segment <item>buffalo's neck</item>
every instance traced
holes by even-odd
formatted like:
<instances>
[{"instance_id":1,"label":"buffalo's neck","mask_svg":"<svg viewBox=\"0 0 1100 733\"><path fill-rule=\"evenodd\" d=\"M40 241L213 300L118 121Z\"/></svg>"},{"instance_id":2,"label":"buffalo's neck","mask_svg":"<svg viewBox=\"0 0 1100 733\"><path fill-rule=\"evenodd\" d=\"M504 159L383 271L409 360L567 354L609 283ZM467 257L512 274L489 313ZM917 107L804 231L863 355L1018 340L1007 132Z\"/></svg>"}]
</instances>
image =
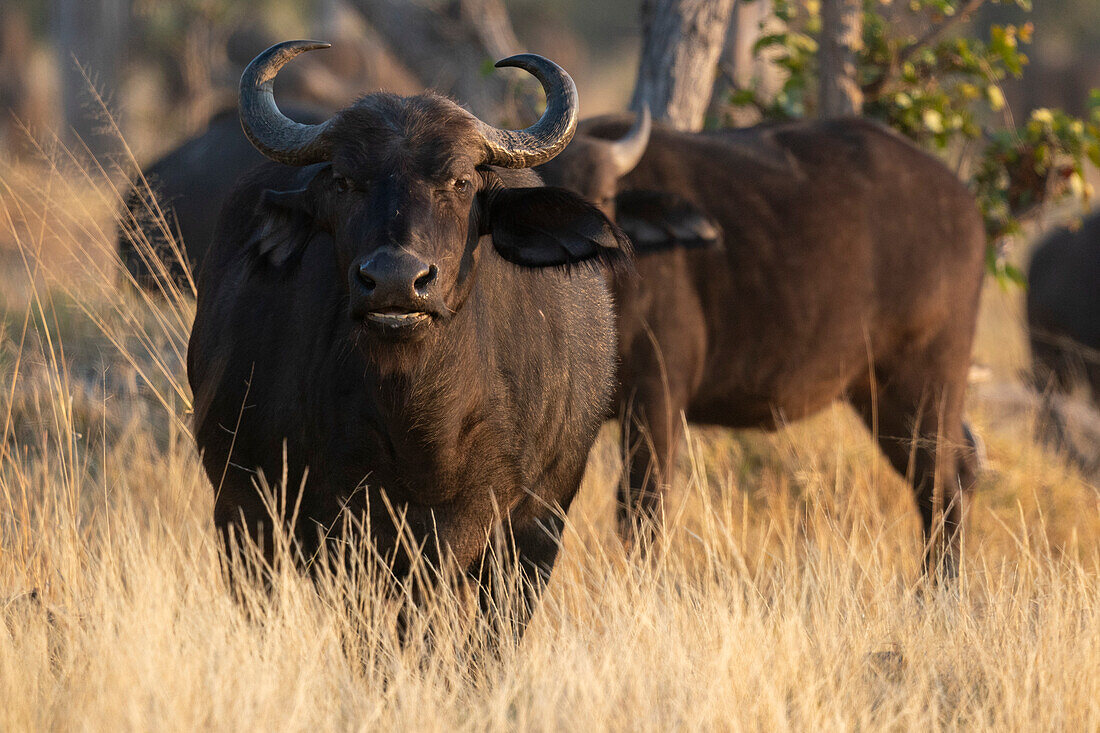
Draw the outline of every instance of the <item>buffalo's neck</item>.
<instances>
[{"instance_id":1,"label":"buffalo's neck","mask_svg":"<svg viewBox=\"0 0 1100 733\"><path fill-rule=\"evenodd\" d=\"M444 324L437 324L437 331L417 344L401 344L397 350L389 349L394 344L370 344L373 351L363 354L366 381L385 451L393 465L405 467L400 480L424 502L445 501L461 489L467 464L475 457L478 426L491 419L491 405L499 399L495 389L495 365L488 335L479 333L478 319L464 309Z\"/></svg>"}]
</instances>

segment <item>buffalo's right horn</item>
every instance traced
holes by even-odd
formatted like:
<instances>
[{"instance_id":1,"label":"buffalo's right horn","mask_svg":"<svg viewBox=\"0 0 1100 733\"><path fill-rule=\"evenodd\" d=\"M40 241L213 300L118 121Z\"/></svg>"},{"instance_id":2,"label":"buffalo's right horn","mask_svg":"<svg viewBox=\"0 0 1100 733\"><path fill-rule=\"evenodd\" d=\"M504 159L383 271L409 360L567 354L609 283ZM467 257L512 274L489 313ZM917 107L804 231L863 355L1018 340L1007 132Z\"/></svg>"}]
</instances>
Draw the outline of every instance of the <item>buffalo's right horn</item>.
<instances>
[{"instance_id":1,"label":"buffalo's right horn","mask_svg":"<svg viewBox=\"0 0 1100 733\"><path fill-rule=\"evenodd\" d=\"M253 145L265 156L277 162L295 166L303 166L328 160L331 152L325 134L329 122L313 125L297 123L283 115L275 103L273 95L273 82L280 69L293 58L306 51L328 48L330 44L316 41L296 40L276 44L260 54L248 65L242 75L239 90L239 112L244 132Z\"/></svg>"},{"instance_id":2,"label":"buffalo's right horn","mask_svg":"<svg viewBox=\"0 0 1100 733\"><path fill-rule=\"evenodd\" d=\"M648 144L652 128L651 116L648 105L643 103L642 108L631 127L624 136L615 141L609 143L610 151L618 176L624 176L636 167L640 161Z\"/></svg>"}]
</instances>

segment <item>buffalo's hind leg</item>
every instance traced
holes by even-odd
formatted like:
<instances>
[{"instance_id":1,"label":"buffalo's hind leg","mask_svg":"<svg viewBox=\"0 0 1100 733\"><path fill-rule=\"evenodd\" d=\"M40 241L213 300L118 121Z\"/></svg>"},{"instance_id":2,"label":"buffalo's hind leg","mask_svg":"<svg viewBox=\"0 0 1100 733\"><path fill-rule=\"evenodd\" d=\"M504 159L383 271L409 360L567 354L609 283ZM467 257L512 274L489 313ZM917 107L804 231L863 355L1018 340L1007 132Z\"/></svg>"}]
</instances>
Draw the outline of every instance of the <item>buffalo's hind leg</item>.
<instances>
[{"instance_id":1,"label":"buffalo's hind leg","mask_svg":"<svg viewBox=\"0 0 1100 733\"><path fill-rule=\"evenodd\" d=\"M1089 386L1093 400L1100 406L1100 363L1089 362L1086 353L1033 336L1031 341L1032 359L1032 386L1040 396L1036 426L1037 438L1062 453L1071 464L1088 475L1100 467L1100 455L1090 455L1088 450L1082 450L1075 441L1065 414L1066 403L1079 385Z\"/></svg>"},{"instance_id":2,"label":"buffalo's hind leg","mask_svg":"<svg viewBox=\"0 0 1100 733\"><path fill-rule=\"evenodd\" d=\"M644 549L656 538L663 518L664 499L673 471L683 433L682 416L687 404L686 397L664 386L651 385L630 392L620 418L622 447L624 454L625 471L620 486L617 512L619 534L628 547L636 543Z\"/></svg>"},{"instance_id":3,"label":"buffalo's hind leg","mask_svg":"<svg viewBox=\"0 0 1100 733\"><path fill-rule=\"evenodd\" d=\"M921 517L925 543L924 563L927 574L948 578L957 577L961 546L965 497L973 487L978 473L977 457L968 442L963 421L963 403L966 384L966 364L941 364L937 370L938 355L925 353L901 360L899 367L876 370L875 390L867 386L851 394L851 401L875 436L881 449L897 472L911 483Z\"/></svg>"}]
</instances>

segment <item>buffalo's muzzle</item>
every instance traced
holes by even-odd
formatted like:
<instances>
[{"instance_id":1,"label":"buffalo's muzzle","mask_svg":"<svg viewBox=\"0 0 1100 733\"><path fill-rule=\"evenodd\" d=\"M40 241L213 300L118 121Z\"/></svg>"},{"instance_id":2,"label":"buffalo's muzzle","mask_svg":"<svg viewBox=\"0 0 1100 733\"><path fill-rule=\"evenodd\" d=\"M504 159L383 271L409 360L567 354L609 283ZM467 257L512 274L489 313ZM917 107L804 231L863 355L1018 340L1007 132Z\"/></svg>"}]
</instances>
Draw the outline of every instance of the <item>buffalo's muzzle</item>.
<instances>
[{"instance_id":1,"label":"buffalo's muzzle","mask_svg":"<svg viewBox=\"0 0 1100 733\"><path fill-rule=\"evenodd\" d=\"M411 253L404 250L385 248L373 253L366 259L351 267L351 317L388 329L401 329L411 327L429 320L436 309L436 284L439 267L425 262Z\"/></svg>"}]
</instances>

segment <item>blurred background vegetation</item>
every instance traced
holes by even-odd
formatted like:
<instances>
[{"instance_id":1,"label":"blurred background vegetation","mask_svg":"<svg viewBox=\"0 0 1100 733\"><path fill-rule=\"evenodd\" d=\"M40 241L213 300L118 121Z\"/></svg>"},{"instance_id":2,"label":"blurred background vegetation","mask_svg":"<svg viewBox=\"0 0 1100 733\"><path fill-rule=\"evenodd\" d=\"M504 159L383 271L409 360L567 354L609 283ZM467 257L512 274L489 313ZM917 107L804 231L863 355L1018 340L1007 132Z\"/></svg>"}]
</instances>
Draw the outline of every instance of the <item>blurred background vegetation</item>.
<instances>
[{"instance_id":1,"label":"blurred background vegetation","mask_svg":"<svg viewBox=\"0 0 1100 733\"><path fill-rule=\"evenodd\" d=\"M146 160L202 128L211 114L234 103L237 81L245 63L273 41L314 36L335 43L332 50L295 64L280 76L281 95L336 109L358 95L381 88L407 94L432 85L451 92L461 88L450 77L485 76L484 63L492 52L530 50L555 58L574 74L581 88L584 115L624 109L632 86L639 35L638 2L617 1L596 3L568 0L557 3L517 0L505 4L519 44L517 49L486 48L486 57L471 68L456 68L458 59L447 54L448 46L418 51L429 58L410 65L409 46L426 45L414 30L407 35L391 21L408 3L331 0L0 0L0 137L5 155L27 153L24 125L40 140L47 131L65 132L74 125L96 153L110 147L110 134L97 142L98 105L76 61L103 96L139 160ZM495 8L498 3L444 1L415 4L435 12L442 31L459 36L468 32L462 17ZM377 31L368 19L376 8L382 14ZM435 58L437 70L431 75L423 71ZM81 123L84 110L94 123ZM482 100L461 100L476 107Z\"/></svg>"},{"instance_id":2,"label":"blurred background vegetation","mask_svg":"<svg viewBox=\"0 0 1100 733\"><path fill-rule=\"evenodd\" d=\"M380 89L409 94L430 87L450 94L483 118L512 127L529 121L540 103L534 84L520 72L492 70L492 61L519 51L539 52L563 64L578 82L583 116L622 111L630 105L641 47L640 1L431 0L0 0L0 156L29 158L41 141L56 140L71 149L86 149L112 174L132 176L134 160L143 165L203 128L214 114L234 106L238 75L250 59L276 41L310 36L333 42L333 49L300 59L279 76L279 100L330 110L339 109L360 94ZM1052 203L1070 198L1089 202L1100 158L1100 94L1090 91L1100 86L1100 2L1090 0L982 0L862 0L863 16L857 63L863 114L882 120L943 157L974 189L985 216L990 242L990 268L1005 279L1021 280L1019 258L1007 246ZM823 41L820 0L735 0L705 125L742 125L818 114L818 43Z\"/></svg>"},{"instance_id":3,"label":"blurred background vegetation","mask_svg":"<svg viewBox=\"0 0 1100 733\"><path fill-rule=\"evenodd\" d=\"M414 5L434 11L450 44L463 34L494 34L518 45L514 50L483 42L487 60L493 52L528 50L550 56L565 66L578 81L584 116L626 109L633 88L640 42L639 0L560 0L550 3L537 0L418 0L404 3L369 0L0 0L0 134L5 154L25 152L24 124L37 134L74 124L95 149L95 125L80 124L82 111L98 107L75 60L103 94L139 160L145 160L202 128L211 114L233 103L240 71L249 59L272 41L311 35L336 43L331 51L304 59L287 70L284 94L333 108L377 87L406 93L428 85L460 90L454 79L471 75L489 76L484 68L454 68L459 60L444 43L437 51L414 49L422 58L410 60L410 46L424 45L413 24L395 25L392 18ZM1030 27L1026 71L1019 80L1010 74L1001 85L1012 118L1025 121L1033 108L1056 107L1082 118L1088 114L1089 90L1100 85L1100 4L1093 0L1044 0L1029 11L1013 2L990 3L951 33L988 38L990 25ZM788 72L745 51L763 31L774 33L776 4L814 13L817 0L739 0L730 32L730 57L740 78L764 78L775 90ZM908 9L963 4L943 1L872 0L893 23L905 24ZM491 16L502 5L513 30L494 28ZM482 100L461 99L475 108ZM483 114L506 111L474 109Z\"/></svg>"}]
</instances>

